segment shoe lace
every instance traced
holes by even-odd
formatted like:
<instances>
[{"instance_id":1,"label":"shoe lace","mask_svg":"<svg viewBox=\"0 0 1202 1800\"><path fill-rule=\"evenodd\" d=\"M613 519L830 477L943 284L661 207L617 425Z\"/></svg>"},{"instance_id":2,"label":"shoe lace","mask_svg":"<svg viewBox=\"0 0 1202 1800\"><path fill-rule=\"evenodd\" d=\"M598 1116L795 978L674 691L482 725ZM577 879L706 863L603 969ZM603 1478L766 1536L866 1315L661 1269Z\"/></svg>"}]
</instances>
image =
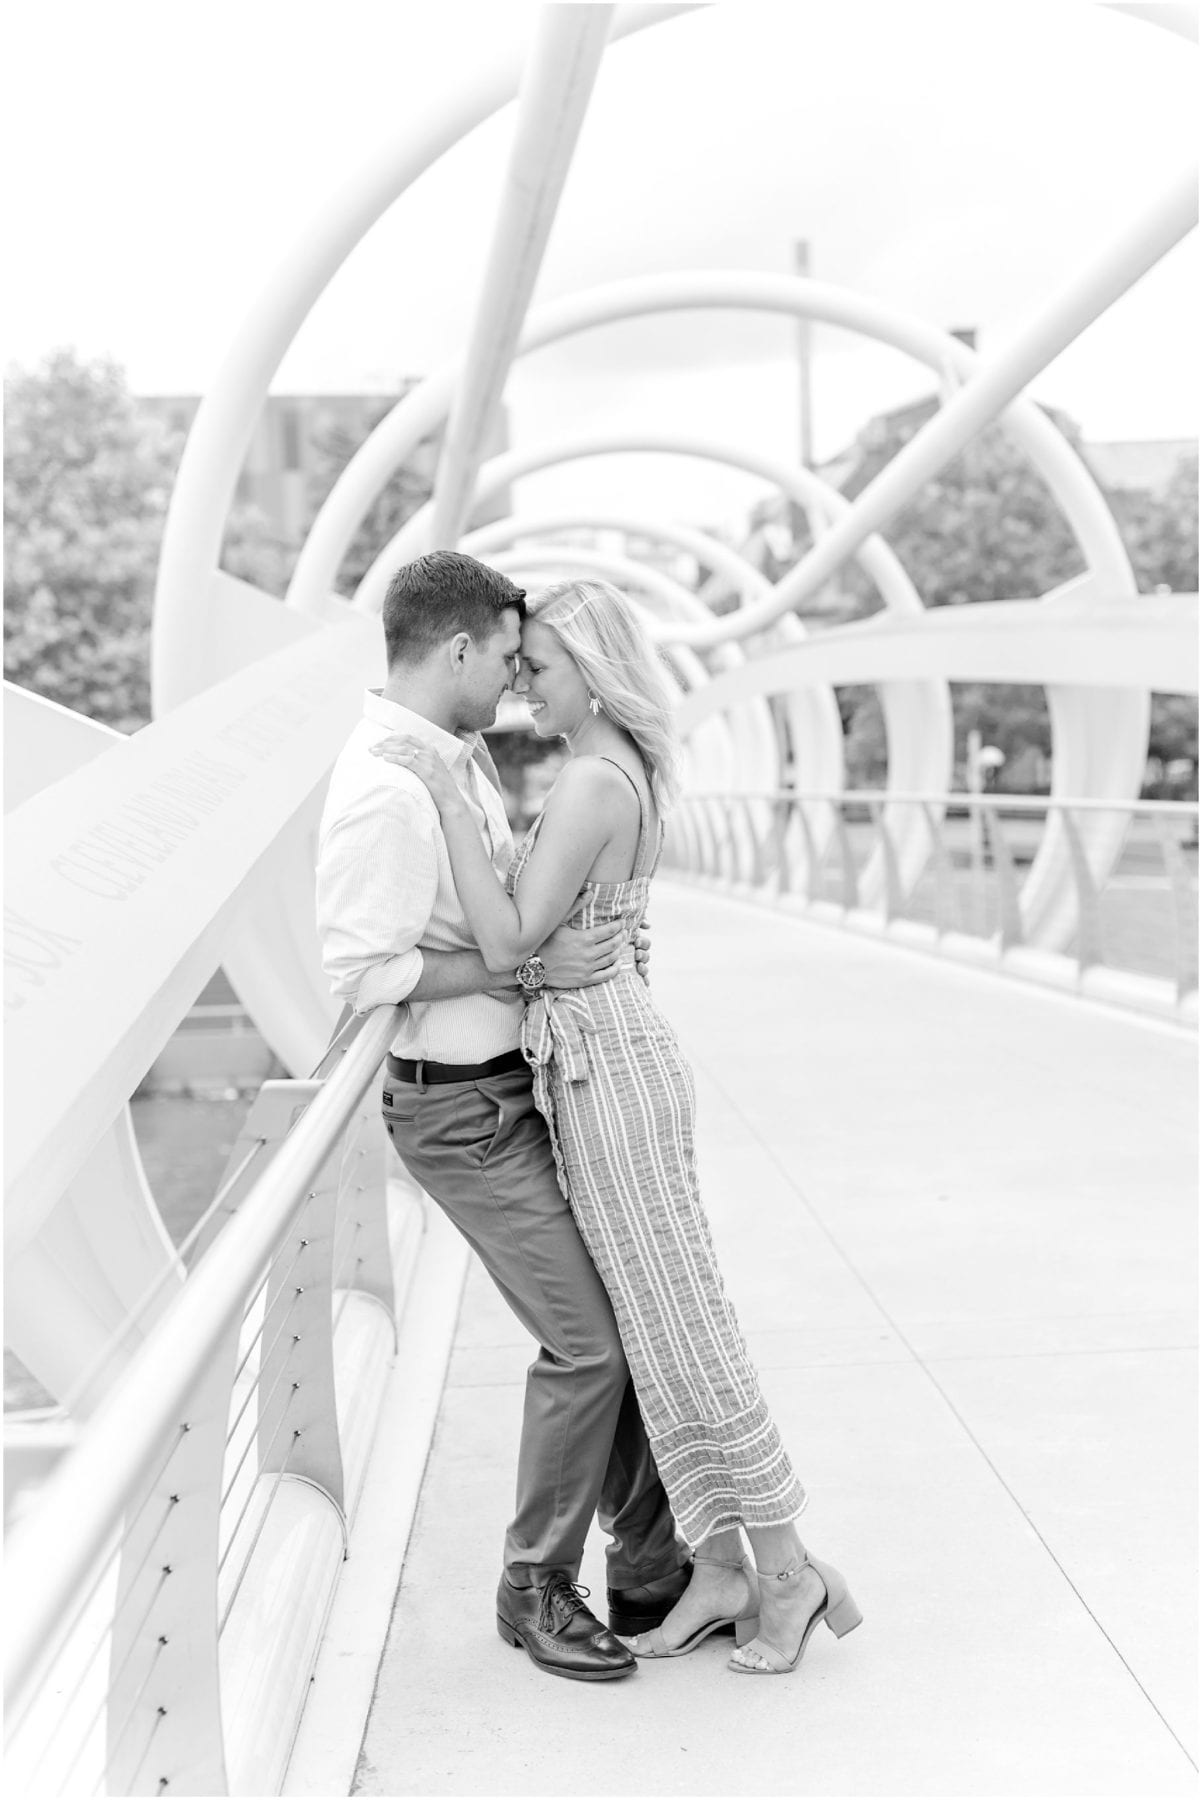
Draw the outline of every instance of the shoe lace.
<instances>
[{"instance_id":1,"label":"shoe lace","mask_svg":"<svg viewBox=\"0 0 1202 1800\"><path fill-rule=\"evenodd\" d=\"M569 1622L579 1611L586 1610L584 1602L592 1593L588 1587L569 1581L565 1575L551 1577L543 1589L540 1607L539 1629L552 1630Z\"/></svg>"}]
</instances>

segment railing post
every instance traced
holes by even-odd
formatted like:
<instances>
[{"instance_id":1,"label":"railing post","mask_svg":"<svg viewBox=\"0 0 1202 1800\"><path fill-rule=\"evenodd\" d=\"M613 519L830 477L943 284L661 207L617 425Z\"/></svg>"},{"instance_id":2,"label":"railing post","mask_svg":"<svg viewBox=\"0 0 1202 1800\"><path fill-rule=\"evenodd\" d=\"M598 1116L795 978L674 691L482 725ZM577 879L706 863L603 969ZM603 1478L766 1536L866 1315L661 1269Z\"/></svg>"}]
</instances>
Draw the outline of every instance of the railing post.
<instances>
[{"instance_id":1,"label":"railing post","mask_svg":"<svg viewBox=\"0 0 1202 1800\"><path fill-rule=\"evenodd\" d=\"M720 825L722 820L721 803L717 798L712 796L703 803L703 848L701 862L701 873L712 878L718 878L721 874L721 854Z\"/></svg>"},{"instance_id":2,"label":"railing post","mask_svg":"<svg viewBox=\"0 0 1202 1800\"><path fill-rule=\"evenodd\" d=\"M790 893L792 884L792 873L789 848L789 832L793 802L791 796L786 794L776 796L773 804L772 843L773 863L776 876L776 890L778 895Z\"/></svg>"},{"instance_id":3,"label":"railing post","mask_svg":"<svg viewBox=\"0 0 1202 1800\"><path fill-rule=\"evenodd\" d=\"M811 903L822 898L822 859L819 854L808 812L807 802L799 799L796 803L796 815L800 824L806 847L806 867L805 890L807 901Z\"/></svg>"},{"instance_id":4,"label":"railing post","mask_svg":"<svg viewBox=\"0 0 1202 1800\"><path fill-rule=\"evenodd\" d=\"M1077 963L1080 971L1103 960L1103 953L1099 899L1089 862L1070 806L1060 806L1056 809L1061 813L1075 879L1077 903Z\"/></svg>"},{"instance_id":5,"label":"railing post","mask_svg":"<svg viewBox=\"0 0 1202 1800\"><path fill-rule=\"evenodd\" d=\"M835 829L839 844L841 865L841 884L842 904L845 910L854 910L859 904L858 878L853 849L841 799L837 798L832 800Z\"/></svg>"},{"instance_id":6,"label":"railing post","mask_svg":"<svg viewBox=\"0 0 1202 1800\"><path fill-rule=\"evenodd\" d=\"M889 833L885 817L885 802L872 800L869 805L880 847L885 878L884 889L884 915L887 922L904 911L904 898L895 848Z\"/></svg>"},{"instance_id":7,"label":"railing post","mask_svg":"<svg viewBox=\"0 0 1202 1800\"><path fill-rule=\"evenodd\" d=\"M749 797L745 797L742 802L744 817L750 845L750 881L752 886L758 888L763 885L765 878L765 864L764 849L756 822L755 807L760 803Z\"/></svg>"},{"instance_id":8,"label":"railing post","mask_svg":"<svg viewBox=\"0 0 1202 1800\"><path fill-rule=\"evenodd\" d=\"M935 867L935 924L937 933L941 935L951 928L952 922L960 922L952 916L957 912L954 875L950 854L941 827L943 821L936 818L935 810L929 802L924 801L919 803L931 836L932 857Z\"/></svg>"},{"instance_id":9,"label":"railing post","mask_svg":"<svg viewBox=\"0 0 1202 1800\"><path fill-rule=\"evenodd\" d=\"M1023 942L1023 929L1015 868L997 808L989 808L984 815L995 873L999 904L999 926L1000 946L1002 950Z\"/></svg>"},{"instance_id":10,"label":"railing post","mask_svg":"<svg viewBox=\"0 0 1202 1800\"><path fill-rule=\"evenodd\" d=\"M305 1204L276 1248L267 1285L258 1388L258 1466L261 1475L285 1472L307 1479L327 1492L345 1521L343 1473L339 1441L333 1365L332 1254L342 1147L340 1143L318 1174ZM281 1081L264 1084L263 1095L296 1118L323 1085L316 1081Z\"/></svg>"},{"instance_id":11,"label":"railing post","mask_svg":"<svg viewBox=\"0 0 1202 1800\"><path fill-rule=\"evenodd\" d=\"M219 1679L217 1573L221 1484L238 1336L232 1329L206 1364L169 1457L129 1518L120 1560L110 1648L104 1792L125 1795L223 1795L228 1792Z\"/></svg>"},{"instance_id":12,"label":"railing post","mask_svg":"<svg viewBox=\"0 0 1202 1800\"><path fill-rule=\"evenodd\" d=\"M362 1109L348 1129L339 1180L338 1224L340 1237L336 1247L333 1275L334 1289L351 1289L371 1294L383 1304L393 1322L394 1341L396 1332L396 1296L387 1213L387 1177L391 1148L381 1126L377 1096L373 1093L371 1106Z\"/></svg>"},{"instance_id":13,"label":"railing post","mask_svg":"<svg viewBox=\"0 0 1202 1800\"><path fill-rule=\"evenodd\" d=\"M1198 989L1198 903L1195 885L1171 819L1154 813L1155 828L1160 845L1174 906L1175 969L1177 996L1179 1001Z\"/></svg>"},{"instance_id":14,"label":"railing post","mask_svg":"<svg viewBox=\"0 0 1202 1800\"><path fill-rule=\"evenodd\" d=\"M720 879L738 880L738 853L735 835L734 799L724 794L719 801L723 833L716 860L715 873Z\"/></svg>"}]
</instances>

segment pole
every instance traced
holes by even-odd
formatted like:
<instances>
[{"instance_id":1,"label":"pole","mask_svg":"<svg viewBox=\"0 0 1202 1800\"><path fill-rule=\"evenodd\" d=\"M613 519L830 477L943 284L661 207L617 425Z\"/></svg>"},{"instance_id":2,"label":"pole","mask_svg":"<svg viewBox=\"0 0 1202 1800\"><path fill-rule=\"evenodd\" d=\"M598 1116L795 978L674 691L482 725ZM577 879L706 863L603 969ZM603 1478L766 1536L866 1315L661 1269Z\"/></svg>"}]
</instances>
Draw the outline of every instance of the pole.
<instances>
[{"instance_id":1,"label":"pole","mask_svg":"<svg viewBox=\"0 0 1202 1800\"><path fill-rule=\"evenodd\" d=\"M797 336L799 383L799 449L802 466L808 469L813 467L812 404L812 324L809 316L801 316L798 322ZM811 272L809 240L794 240L794 270L799 277L808 278Z\"/></svg>"}]
</instances>

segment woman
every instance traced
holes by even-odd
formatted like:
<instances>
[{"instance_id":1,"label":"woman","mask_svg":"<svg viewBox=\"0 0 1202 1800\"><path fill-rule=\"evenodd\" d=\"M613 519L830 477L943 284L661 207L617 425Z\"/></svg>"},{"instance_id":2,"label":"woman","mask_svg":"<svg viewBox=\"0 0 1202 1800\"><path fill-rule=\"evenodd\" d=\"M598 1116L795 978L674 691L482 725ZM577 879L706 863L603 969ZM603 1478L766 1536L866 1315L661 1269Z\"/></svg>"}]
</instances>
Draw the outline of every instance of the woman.
<instances>
[{"instance_id":1,"label":"woman","mask_svg":"<svg viewBox=\"0 0 1202 1800\"><path fill-rule=\"evenodd\" d=\"M642 919L676 783L671 691L635 609L608 584L588 581L552 586L532 607L523 628L519 692L526 696L538 736L563 735L572 754L512 864L505 888L497 880L465 801L442 761L414 738L387 738L376 750L422 777L438 807L459 896L485 959L498 972L515 968L569 915L580 928L619 918L627 928L623 965L614 980L588 990L532 992L521 1041L534 1073L536 1101L547 1119L563 1188L584 1240L609 1291L656 1460L682 1534L696 1547L691 1583L660 1627L629 1641L637 1656L683 1655L723 1625L735 1624L738 1645L729 1666L744 1673L785 1673L797 1667L811 1632L822 1618L839 1637L861 1620L839 1572L807 1557L793 1523L806 1501L762 1396L719 1271L698 1190L693 1137L694 1087L674 1034L635 972L631 939ZM754 1569L743 1556L740 1526L752 1543ZM525 967L532 989L539 971Z\"/></svg>"}]
</instances>

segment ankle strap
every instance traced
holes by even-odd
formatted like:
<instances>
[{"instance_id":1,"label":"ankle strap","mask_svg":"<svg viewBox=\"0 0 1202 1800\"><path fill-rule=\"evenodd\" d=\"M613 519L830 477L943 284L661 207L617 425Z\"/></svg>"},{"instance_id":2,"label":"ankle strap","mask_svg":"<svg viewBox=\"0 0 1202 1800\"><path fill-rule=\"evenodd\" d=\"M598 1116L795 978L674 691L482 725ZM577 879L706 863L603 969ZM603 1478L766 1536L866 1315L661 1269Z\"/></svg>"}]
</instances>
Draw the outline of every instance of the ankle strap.
<instances>
[{"instance_id":1,"label":"ankle strap","mask_svg":"<svg viewBox=\"0 0 1202 1800\"><path fill-rule=\"evenodd\" d=\"M800 1560L795 1560L782 1570L769 1570L763 1569L756 1565L756 1573L763 1578L784 1581L800 1573L803 1568L810 1565L810 1560L807 1552L803 1549Z\"/></svg>"},{"instance_id":2,"label":"ankle strap","mask_svg":"<svg viewBox=\"0 0 1202 1800\"><path fill-rule=\"evenodd\" d=\"M703 1563L742 1571L744 1567L744 1559L733 1561L694 1553L691 1560L695 1563Z\"/></svg>"}]
</instances>

